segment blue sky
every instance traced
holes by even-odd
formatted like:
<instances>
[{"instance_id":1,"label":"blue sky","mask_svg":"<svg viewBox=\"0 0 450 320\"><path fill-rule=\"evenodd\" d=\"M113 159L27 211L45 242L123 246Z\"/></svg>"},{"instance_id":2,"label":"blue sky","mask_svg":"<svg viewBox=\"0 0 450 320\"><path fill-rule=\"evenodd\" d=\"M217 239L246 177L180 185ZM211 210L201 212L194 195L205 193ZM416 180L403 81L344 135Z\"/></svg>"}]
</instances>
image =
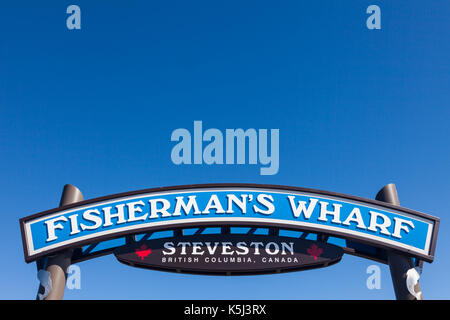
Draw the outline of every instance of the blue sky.
<instances>
[{"instance_id":1,"label":"blue sky","mask_svg":"<svg viewBox=\"0 0 450 320\"><path fill-rule=\"evenodd\" d=\"M322 1L102 1L19 1L0 4L0 199L1 207L0 246L3 256L0 277L2 299L34 299L38 285L35 265L24 263L18 219L57 206L64 183L70 183L80 188L86 199L125 191L172 185L223 182L265 183L314 188L373 198L381 187L390 182L396 183L402 206L442 218L434 263L425 263L421 284L425 299L448 299L449 233L448 208L450 169L450 125L449 1L444 1ZM220 277L183 275L129 268L108 256L81 263L82 290L66 290L67 299L394 299L388 266L382 265L381 290L368 290L366 268L375 262L346 255L339 264L323 269L278 275L238 277ZM204 128L280 129L280 170L275 176L259 175L260 165L174 165L170 159L172 130L185 127L192 132L194 120L202 120ZM81 30L67 30L65 9L73 3L81 7ZM375 3L381 8L382 30L368 30L366 8Z\"/></svg>"}]
</instances>

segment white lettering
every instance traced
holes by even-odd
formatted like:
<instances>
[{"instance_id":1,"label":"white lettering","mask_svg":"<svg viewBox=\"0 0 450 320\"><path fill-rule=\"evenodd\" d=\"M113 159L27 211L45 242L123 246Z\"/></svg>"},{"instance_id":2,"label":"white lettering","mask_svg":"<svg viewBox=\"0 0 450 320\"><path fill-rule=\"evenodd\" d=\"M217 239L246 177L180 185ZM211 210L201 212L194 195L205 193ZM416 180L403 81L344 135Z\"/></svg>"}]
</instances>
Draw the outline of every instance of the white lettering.
<instances>
[{"instance_id":1,"label":"white lettering","mask_svg":"<svg viewBox=\"0 0 450 320\"><path fill-rule=\"evenodd\" d=\"M67 220L67 218L63 216L61 216L56 218L45 221L45 223L47 227L47 234L48 236L46 242L52 241L57 239L57 237L55 235L55 229L63 229L63 225L59 223L55 224L55 222L59 221L63 221L66 222Z\"/></svg>"},{"instance_id":2,"label":"white lettering","mask_svg":"<svg viewBox=\"0 0 450 320\"><path fill-rule=\"evenodd\" d=\"M376 232L379 227L381 234L388 235L388 237L391 233L386 229L391 226L391 221L386 215L373 211L369 211L370 215L371 215L370 224L368 228L368 230ZM377 221L378 217L382 218L383 222L381 223L377 223Z\"/></svg>"},{"instance_id":3,"label":"white lettering","mask_svg":"<svg viewBox=\"0 0 450 320\"><path fill-rule=\"evenodd\" d=\"M394 232L392 233L392 237L401 238L400 231L401 233L401 230L405 231L407 234L410 231L408 227L404 225L402 225L403 223L409 225L411 228L412 229L415 227L412 221L394 217Z\"/></svg>"},{"instance_id":4,"label":"white lettering","mask_svg":"<svg viewBox=\"0 0 450 320\"><path fill-rule=\"evenodd\" d=\"M340 208L343 206L340 204L333 204L334 209L333 211L329 211L327 210L328 202L324 202L320 201L321 208L320 213L318 220L321 221L327 222L326 214L327 215L332 215L333 217L332 223L340 224L342 222L339 220L340 214Z\"/></svg>"},{"instance_id":5,"label":"white lettering","mask_svg":"<svg viewBox=\"0 0 450 320\"><path fill-rule=\"evenodd\" d=\"M308 208L306 208L306 202L304 201L298 201L298 205L296 208L294 200L296 198L293 196L288 196L289 201L291 206L291 209L295 218L298 218L301 214L303 211L305 219L310 219L311 216L318 201L318 199L310 198Z\"/></svg>"}]
</instances>

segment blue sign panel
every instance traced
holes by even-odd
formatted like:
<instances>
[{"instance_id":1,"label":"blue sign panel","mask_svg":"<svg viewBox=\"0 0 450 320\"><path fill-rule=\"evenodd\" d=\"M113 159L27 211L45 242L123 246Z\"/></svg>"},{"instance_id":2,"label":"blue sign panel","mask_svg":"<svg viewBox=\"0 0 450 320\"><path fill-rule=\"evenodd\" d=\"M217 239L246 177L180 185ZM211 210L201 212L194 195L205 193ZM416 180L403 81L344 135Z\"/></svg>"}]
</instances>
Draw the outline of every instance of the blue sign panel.
<instances>
[{"instance_id":1,"label":"blue sign panel","mask_svg":"<svg viewBox=\"0 0 450 320\"><path fill-rule=\"evenodd\" d=\"M439 219L404 208L385 205L380 202L319 191L313 192L306 189L292 189L259 186L243 187L236 185L236 187L200 187L160 189L110 197L99 201L91 200L63 210L55 209L23 219L21 221L26 261L31 261L40 256L66 248L74 248L97 241L150 230L209 225L260 225L313 231L343 237L377 246L401 251L428 261L432 261Z\"/></svg>"}]
</instances>

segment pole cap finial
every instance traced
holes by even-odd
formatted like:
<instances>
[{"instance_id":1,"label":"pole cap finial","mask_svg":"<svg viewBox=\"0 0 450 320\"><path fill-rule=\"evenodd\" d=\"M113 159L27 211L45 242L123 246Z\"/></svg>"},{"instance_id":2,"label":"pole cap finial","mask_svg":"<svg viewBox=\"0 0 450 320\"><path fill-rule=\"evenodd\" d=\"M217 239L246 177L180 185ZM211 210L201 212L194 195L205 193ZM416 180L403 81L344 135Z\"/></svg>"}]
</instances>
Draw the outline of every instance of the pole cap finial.
<instances>
[{"instance_id":1,"label":"pole cap finial","mask_svg":"<svg viewBox=\"0 0 450 320\"><path fill-rule=\"evenodd\" d=\"M399 206L400 204L397 191L396 186L393 182L389 184L385 185L377 194L375 198L376 200L386 202L394 205L398 205Z\"/></svg>"},{"instance_id":2,"label":"pole cap finial","mask_svg":"<svg viewBox=\"0 0 450 320\"><path fill-rule=\"evenodd\" d=\"M60 201L60 202L59 206L63 206L82 201L84 200L83 194L81 192L78 188L70 184L66 184L64 187Z\"/></svg>"}]
</instances>

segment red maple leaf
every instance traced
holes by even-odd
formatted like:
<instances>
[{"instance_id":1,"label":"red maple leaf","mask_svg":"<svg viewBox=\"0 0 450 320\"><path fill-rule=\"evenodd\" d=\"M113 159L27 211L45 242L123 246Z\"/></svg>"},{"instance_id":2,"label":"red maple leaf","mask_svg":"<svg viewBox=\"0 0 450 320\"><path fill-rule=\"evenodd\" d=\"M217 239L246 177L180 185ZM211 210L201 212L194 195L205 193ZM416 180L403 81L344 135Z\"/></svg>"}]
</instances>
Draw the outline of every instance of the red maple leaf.
<instances>
[{"instance_id":1,"label":"red maple leaf","mask_svg":"<svg viewBox=\"0 0 450 320\"><path fill-rule=\"evenodd\" d=\"M147 249L146 245L144 244L139 248L141 249L136 249L135 252L141 259L142 260L151 253L151 249Z\"/></svg>"},{"instance_id":2,"label":"red maple leaf","mask_svg":"<svg viewBox=\"0 0 450 320\"><path fill-rule=\"evenodd\" d=\"M316 244L314 244L309 248L308 247L307 252L310 256L314 257L314 260L317 260L317 256L318 257L323 253L323 249L318 247Z\"/></svg>"}]
</instances>

